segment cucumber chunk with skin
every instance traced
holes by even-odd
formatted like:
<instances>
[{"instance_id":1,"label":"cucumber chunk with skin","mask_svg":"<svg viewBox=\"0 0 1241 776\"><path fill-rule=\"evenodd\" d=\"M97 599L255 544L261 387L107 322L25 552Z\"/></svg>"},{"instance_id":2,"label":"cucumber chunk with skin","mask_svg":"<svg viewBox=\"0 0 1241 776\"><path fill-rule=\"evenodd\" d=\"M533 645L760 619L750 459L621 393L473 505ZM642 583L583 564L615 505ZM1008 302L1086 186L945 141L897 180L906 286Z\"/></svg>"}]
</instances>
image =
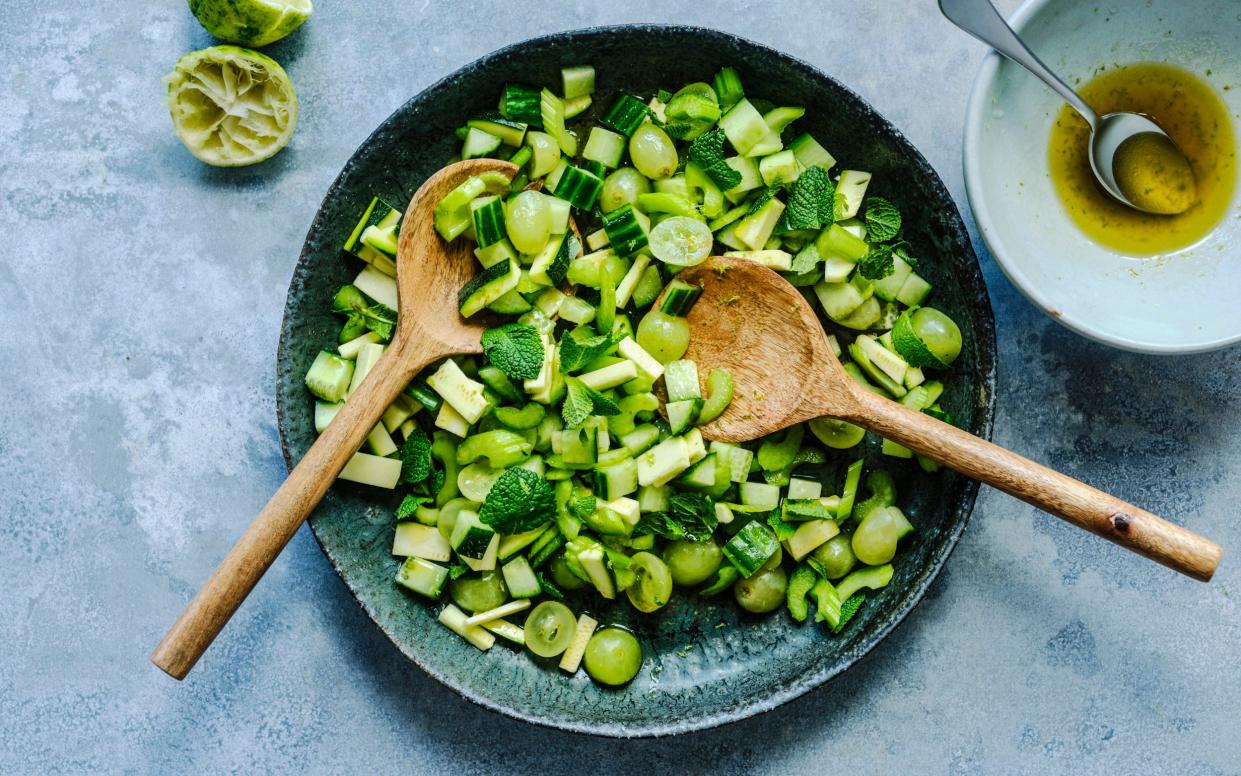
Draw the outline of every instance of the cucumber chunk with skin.
<instances>
[{"instance_id":1,"label":"cucumber chunk with skin","mask_svg":"<svg viewBox=\"0 0 1241 776\"><path fill-rule=\"evenodd\" d=\"M328 403L339 403L344 399L353 377L354 363L328 351L321 351L316 357L305 377L306 386L314 395Z\"/></svg>"}]
</instances>

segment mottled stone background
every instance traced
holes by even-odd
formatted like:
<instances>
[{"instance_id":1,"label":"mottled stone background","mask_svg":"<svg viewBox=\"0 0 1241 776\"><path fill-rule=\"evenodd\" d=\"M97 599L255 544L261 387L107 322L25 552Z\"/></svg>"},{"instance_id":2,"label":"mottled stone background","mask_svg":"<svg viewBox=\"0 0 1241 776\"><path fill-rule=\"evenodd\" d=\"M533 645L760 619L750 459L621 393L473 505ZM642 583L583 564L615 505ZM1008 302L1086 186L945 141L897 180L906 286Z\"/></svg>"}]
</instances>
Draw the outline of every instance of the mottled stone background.
<instances>
[{"instance_id":1,"label":"mottled stone background","mask_svg":"<svg viewBox=\"0 0 1241 776\"><path fill-rule=\"evenodd\" d=\"M404 660L360 611L303 528L190 680L178 685L147 663L148 650L282 478L272 395L277 330L291 267L321 195L351 152L378 122L421 87L498 46L548 31L627 21L686 22L723 28L803 57L856 89L907 134L937 168L964 209L959 142L968 88L985 50L939 17L932 0L657 1L528 3L322 0L310 24L270 50L294 78L303 110L294 143L275 160L251 170L217 171L194 162L172 136L159 80L181 53L211 43L179 0L1 0L0 31L0 371L5 394L0 416L0 772L540 772L1025 773L1224 774L1241 770L1241 657L1235 557L1209 586L1189 582L994 492L983 491L970 529L925 602L874 654L840 680L757 720L672 740L619 743L558 734L484 712L437 685ZM1083 341L1042 317L1006 281L980 246L1002 342L997 440L1239 548L1241 350L1172 360L1123 354Z\"/></svg>"}]
</instances>

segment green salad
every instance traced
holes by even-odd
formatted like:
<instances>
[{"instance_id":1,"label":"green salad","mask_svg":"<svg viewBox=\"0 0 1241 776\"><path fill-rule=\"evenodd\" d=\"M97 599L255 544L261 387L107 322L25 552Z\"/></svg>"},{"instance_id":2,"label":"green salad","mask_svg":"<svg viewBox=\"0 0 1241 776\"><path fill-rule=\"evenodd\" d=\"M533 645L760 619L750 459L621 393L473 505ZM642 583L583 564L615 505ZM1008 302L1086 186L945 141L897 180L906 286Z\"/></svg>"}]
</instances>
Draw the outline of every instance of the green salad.
<instances>
[{"instance_id":1,"label":"green salad","mask_svg":"<svg viewBox=\"0 0 1241 776\"><path fill-rule=\"evenodd\" d=\"M889 200L868 194L870 173L835 167L834 157L810 135L795 129L805 110L746 96L737 71L725 67L713 80L643 97L621 92L594 112L595 70L565 68L561 93L518 84L505 85L497 112L481 114L459 130L463 158L499 157L519 168L515 177L492 172L467 179L437 205L434 224L443 240L472 240L480 271L459 293L460 313L467 317L488 311L497 323L483 333L483 356L446 359L428 369L390 406L340 478L400 492L391 554L403 559L394 582L438 607L438 621L483 651L500 639L605 685L624 685L642 669L642 645L632 632L586 613L613 599L653 617L672 600L731 595L747 613L785 612L798 623L814 619L828 635L842 633L870 592L890 583L899 541L915 529L900 508L892 476L881 468L865 472L856 448L867 434L849 423L822 418L745 445L706 441L699 429L726 410L737 387L728 372L683 359L691 334L686 318L701 290L676 275L719 253L764 264L784 276L820 308L833 347L851 377L868 388L951 423L939 402L943 374L961 352L961 331L947 315L924 304L932 290L902 234L901 213ZM320 352L306 377L320 433L375 364L395 328L397 299L394 260L403 207L374 198L343 246L365 266L332 302L344 321L336 350ZM933 471L936 464L884 440L882 453Z\"/></svg>"}]
</instances>

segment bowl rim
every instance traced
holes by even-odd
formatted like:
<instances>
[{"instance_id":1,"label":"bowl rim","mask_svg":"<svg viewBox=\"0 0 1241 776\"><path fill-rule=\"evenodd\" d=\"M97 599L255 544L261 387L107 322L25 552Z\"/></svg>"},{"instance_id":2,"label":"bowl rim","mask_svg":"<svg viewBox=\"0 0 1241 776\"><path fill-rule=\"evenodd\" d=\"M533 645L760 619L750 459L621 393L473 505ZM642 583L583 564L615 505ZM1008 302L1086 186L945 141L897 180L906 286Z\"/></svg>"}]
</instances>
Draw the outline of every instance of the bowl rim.
<instances>
[{"instance_id":1,"label":"bowl rim","mask_svg":"<svg viewBox=\"0 0 1241 776\"><path fill-rule=\"evenodd\" d=\"M1155 355L1184 355L1218 350L1241 341L1241 332L1216 338L1175 343L1155 342L1106 331L1083 317L1058 308L1023 271L1014 251L996 226L985 196L980 158L989 99L1005 57L991 49L978 70L967 104L962 159L967 197L981 236L991 255L1010 282L1032 303L1048 316L1066 328L1091 340L1127 351ZM1013 14L1007 23L1018 33L1056 0L1026 0Z\"/></svg>"},{"instance_id":2,"label":"bowl rim","mask_svg":"<svg viewBox=\"0 0 1241 776\"><path fill-rule=\"evenodd\" d=\"M599 38L637 33L672 33L693 36L762 53L812 79L830 82L854 109L869 116L900 150L903 158L919 168L946 207L948 222L966 249L957 262L974 270L958 275L964 298L976 317L976 342L979 382L976 399L976 431L979 438L991 439L995 412L997 373L997 347L994 315L981 266L956 203L933 167L900 131L850 88L807 62L753 40L718 30L692 25L649 23L634 23L577 28L526 39L502 47L457 68L417 92L380 123L353 152L327 190L310 225L294 271L283 314L276 361L278 386L280 366L287 362L292 329L293 302L299 271L312 257L311 238L321 229L329 204L344 187L354 158L383 132L386 126L413 102L459 78L461 74L532 46L553 44L566 38ZM891 609L875 621L869 633L835 664L802 676L767 696L681 720L640 725L621 725L539 716L466 691L452 674L441 672L428 664L380 622L376 612L350 581L339 558L324 542L313 520L308 520L313 537L352 596L393 645L422 671L459 696L482 707L517 720L567 732L608 739L656 738L710 729L757 716L808 693L848 670L891 634L919 604L955 549L971 518L979 487L979 482L964 477L950 513L957 517L946 529L929 565L910 581L909 592ZM291 470L295 463L285 430L292 408L286 406L283 391L276 390L277 430L286 467Z\"/></svg>"}]
</instances>

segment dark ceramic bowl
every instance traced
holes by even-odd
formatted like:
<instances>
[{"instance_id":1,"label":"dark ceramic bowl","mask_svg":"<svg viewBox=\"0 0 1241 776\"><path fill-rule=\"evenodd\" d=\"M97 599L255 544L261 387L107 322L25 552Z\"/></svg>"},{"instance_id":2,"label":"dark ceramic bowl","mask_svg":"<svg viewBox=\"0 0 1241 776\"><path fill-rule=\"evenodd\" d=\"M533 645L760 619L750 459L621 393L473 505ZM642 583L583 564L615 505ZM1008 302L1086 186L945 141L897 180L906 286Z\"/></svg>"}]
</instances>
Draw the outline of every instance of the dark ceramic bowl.
<instances>
[{"instance_id":1,"label":"dark ceramic bowl","mask_svg":"<svg viewBox=\"0 0 1241 776\"><path fill-rule=\"evenodd\" d=\"M875 191L900 205L920 270L936 285L932 301L960 323L966 344L942 401L960 425L978 435L989 436L992 424L995 349L992 313L980 269L959 215L939 177L902 135L852 92L809 65L749 41L706 29L662 26L624 26L558 34L507 47L457 71L410 100L380 126L350 160L327 194L310 230L291 284L278 353L278 415L286 461L292 466L313 442L312 402L301 381L317 350L334 345L340 322L329 312L332 295L358 271L341 258L338 248L373 193L401 204L458 149L452 131L477 111L493 107L505 81L558 84L560 67L582 63L626 63L624 68L600 67L598 86L603 104L619 88L643 94L707 80L723 65L734 65L755 94L782 104L806 106L806 118L799 123L837 156L841 167L873 171ZM727 594L706 602L682 593L656 615L638 616L627 603L590 607L600 621L628 624L639 636L647 653L644 668L632 683L620 690L600 689L582 673L567 678L554 665L499 644L484 655L436 622L431 607L402 593L392 582L399 563L389 554L394 500L378 490L342 483L332 489L309 523L329 559L365 609L399 649L432 676L470 700L513 717L562 729L619 737L663 735L711 727L760 713L802 694L843 672L887 636L918 602L964 530L978 485L950 472L927 476L914 465L888 458L881 463L898 476L900 500L919 530L896 557L896 576L890 586L871 597L843 634L834 638L815 625L797 625L784 615L756 617L743 614ZM865 454L878 462L877 444L868 438Z\"/></svg>"}]
</instances>

